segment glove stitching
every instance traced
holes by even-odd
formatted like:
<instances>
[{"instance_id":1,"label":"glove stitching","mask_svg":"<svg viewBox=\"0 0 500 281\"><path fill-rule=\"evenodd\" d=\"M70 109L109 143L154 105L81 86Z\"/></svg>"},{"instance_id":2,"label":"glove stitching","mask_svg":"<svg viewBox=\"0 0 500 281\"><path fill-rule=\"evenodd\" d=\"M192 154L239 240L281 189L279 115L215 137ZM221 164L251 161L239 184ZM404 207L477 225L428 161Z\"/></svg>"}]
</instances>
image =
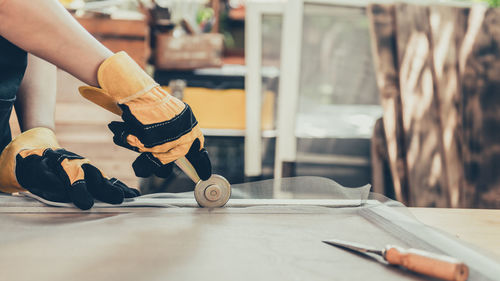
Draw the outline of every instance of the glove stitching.
<instances>
[{"instance_id":1,"label":"glove stitching","mask_svg":"<svg viewBox=\"0 0 500 281\"><path fill-rule=\"evenodd\" d=\"M85 180L78 180L74 182L71 186L72 187L75 185L82 183L85 183Z\"/></svg>"},{"instance_id":2,"label":"glove stitching","mask_svg":"<svg viewBox=\"0 0 500 281\"><path fill-rule=\"evenodd\" d=\"M174 140L178 139L182 136L190 132L198 123L197 120L191 127L182 132L177 135L170 138L160 140L156 142L152 143L145 144L145 147L149 147L150 148L154 146L168 142Z\"/></svg>"},{"instance_id":3,"label":"glove stitching","mask_svg":"<svg viewBox=\"0 0 500 281\"><path fill-rule=\"evenodd\" d=\"M145 154L148 159L150 159L153 163L159 167L163 166L157 163L155 158L151 158L149 154L147 154L149 153Z\"/></svg>"},{"instance_id":4,"label":"glove stitching","mask_svg":"<svg viewBox=\"0 0 500 281\"><path fill-rule=\"evenodd\" d=\"M164 121L160 123L148 126L145 126L144 130L148 130L153 129L157 127L163 126L176 120L180 118L183 113L190 107L186 104L185 108L177 115L173 118L169 120Z\"/></svg>"},{"instance_id":5,"label":"glove stitching","mask_svg":"<svg viewBox=\"0 0 500 281\"><path fill-rule=\"evenodd\" d=\"M140 97L148 92L153 90L154 89L160 85L158 83L154 83L148 87L136 93L117 101L118 104L123 104L133 100Z\"/></svg>"},{"instance_id":6,"label":"glove stitching","mask_svg":"<svg viewBox=\"0 0 500 281\"><path fill-rule=\"evenodd\" d=\"M124 134L125 136L125 131L122 131L121 136L120 134L120 139L123 141L125 138Z\"/></svg>"}]
</instances>

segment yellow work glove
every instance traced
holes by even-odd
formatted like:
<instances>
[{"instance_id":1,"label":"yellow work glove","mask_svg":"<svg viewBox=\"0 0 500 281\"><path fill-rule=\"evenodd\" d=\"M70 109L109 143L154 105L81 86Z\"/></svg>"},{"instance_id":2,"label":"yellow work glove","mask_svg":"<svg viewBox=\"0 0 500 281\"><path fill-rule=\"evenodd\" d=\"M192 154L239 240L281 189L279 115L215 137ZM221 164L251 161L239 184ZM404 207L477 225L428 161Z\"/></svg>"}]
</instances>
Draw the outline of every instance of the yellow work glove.
<instances>
[{"instance_id":1,"label":"yellow work glove","mask_svg":"<svg viewBox=\"0 0 500 281\"><path fill-rule=\"evenodd\" d=\"M110 122L109 127L114 134L114 141L117 145L142 153L132 165L137 176L142 177L147 177L153 174L166 178L171 174L173 161L185 156L195 169L202 180L208 179L211 175L211 165L207 151L203 148L204 138L190 107L164 90L131 59L125 52L119 52L104 61L98 69L98 82L101 88L85 86L79 88L82 95L109 110L120 115L124 122Z\"/></svg>"},{"instance_id":2,"label":"yellow work glove","mask_svg":"<svg viewBox=\"0 0 500 281\"><path fill-rule=\"evenodd\" d=\"M81 209L90 209L94 203L94 198L100 201L113 204L121 204L125 198L130 198L140 195L139 191L130 188L116 178L108 179L87 159L76 154L60 148L53 131L46 128L34 128L18 136L5 148L0 156L0 191L8 193L18 192L27 190L47 200L59 202L71 202Z\"/></svg>"}]
</instances>

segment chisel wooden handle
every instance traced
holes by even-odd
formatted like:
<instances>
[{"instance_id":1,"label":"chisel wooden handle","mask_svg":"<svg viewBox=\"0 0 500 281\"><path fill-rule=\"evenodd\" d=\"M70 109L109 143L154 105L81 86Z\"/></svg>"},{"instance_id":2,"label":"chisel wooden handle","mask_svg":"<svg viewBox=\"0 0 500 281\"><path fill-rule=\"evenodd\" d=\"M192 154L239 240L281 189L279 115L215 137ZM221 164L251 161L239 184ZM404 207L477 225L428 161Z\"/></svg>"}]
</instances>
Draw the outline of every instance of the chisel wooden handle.
<instances>
[{"instance_id":1,"label":"chisel wooden handle","mask_svg":"<svg viewBox=\"0 0 500 281\"><path fill-rule=\"evenodd\" d=\"M467 265L453 258L420 250L412 249L406 249L408 250L393 246L386 246L384 253L384 258L391 264L401 266L415 272L444 280L457 281L467 280L469 271Z\"/></svg>"}]
</instances>

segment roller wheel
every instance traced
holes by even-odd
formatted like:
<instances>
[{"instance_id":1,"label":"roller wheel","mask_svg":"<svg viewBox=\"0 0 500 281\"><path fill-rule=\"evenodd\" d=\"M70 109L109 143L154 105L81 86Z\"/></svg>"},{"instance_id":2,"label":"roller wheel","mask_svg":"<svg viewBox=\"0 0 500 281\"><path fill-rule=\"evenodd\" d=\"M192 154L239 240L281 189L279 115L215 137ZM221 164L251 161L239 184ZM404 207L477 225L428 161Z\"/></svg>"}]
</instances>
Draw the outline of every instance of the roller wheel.
<instances>
[{"instance_id":1,"label":"roller wheel","mask_svg":"<svg viewBox=\"0 0 500 281\"><path fill-rule=\"evenodd\" d=\"M208 180L204 181L199 181L196 185L194 192L195 198L200 207L213 208L221 207L225 205L229 199L231 194L231 188L229 182L223 177L214 173Z\"/></svg>"}]
</instances>

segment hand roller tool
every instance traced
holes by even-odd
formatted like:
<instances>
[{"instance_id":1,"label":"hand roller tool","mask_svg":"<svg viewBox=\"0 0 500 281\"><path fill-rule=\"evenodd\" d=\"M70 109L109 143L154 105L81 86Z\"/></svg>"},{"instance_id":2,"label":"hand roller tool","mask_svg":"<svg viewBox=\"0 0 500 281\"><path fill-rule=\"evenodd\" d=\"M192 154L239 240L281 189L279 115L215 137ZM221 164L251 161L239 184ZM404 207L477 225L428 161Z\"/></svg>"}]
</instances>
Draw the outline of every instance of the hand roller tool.
<instances>
[{"instance_id":1,"label":"hand roller tool","mask_svg":"<svg viewBox=\"0 0 500 281\"><path fill-rule=\"evenodd\" d=\"M411 271L444 280L457 281L467 280L469 271L467 265L451 257L437 254L415 249L403 249L399 247L389 245L382 249L377 249L356 243L333 239L323 241L324 243L350 250L366 254L375 254L383 257L390 265L398 265Z\"/></svg>"},{"instance_id":2,"label":"hand roller tool","mask_svg":"<svg viewBox=\"0 0 500 281\"><path fill-rule=\"evenodd\" d=\"M222 176L214 174L206 181L202 181L194 168L191 164L184 156L175 161L175 163L191 180L196 183L194 192L194 196L198 204L202 207L212 208L221 207L225 205L229 199L231 194L231 188L229 182ZM85 94L81 93L82 96L88 100L120 116L122 115L122 110L113 99L105 95L96 95L89 93Z\"/></svg>"},{"instance_id":3,"label":"hand roller tool","mask_svg":"<svg viewBox=\"0 0 500 281\"><path fill-rule=\"evenodd\" d=\"M198 204L202 207L212 208L221 207L225 205L229 199L231 194L231 188L229 182L223 177L214 173L208 180L202 181L199 177L194 168L188 160L184 157L183 157L175 161L175 164L192 180L196 183L194 191L194 196Z\"/></svg>"}]
</instances>

